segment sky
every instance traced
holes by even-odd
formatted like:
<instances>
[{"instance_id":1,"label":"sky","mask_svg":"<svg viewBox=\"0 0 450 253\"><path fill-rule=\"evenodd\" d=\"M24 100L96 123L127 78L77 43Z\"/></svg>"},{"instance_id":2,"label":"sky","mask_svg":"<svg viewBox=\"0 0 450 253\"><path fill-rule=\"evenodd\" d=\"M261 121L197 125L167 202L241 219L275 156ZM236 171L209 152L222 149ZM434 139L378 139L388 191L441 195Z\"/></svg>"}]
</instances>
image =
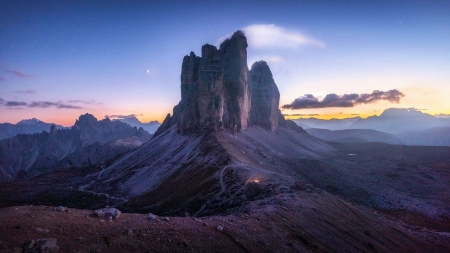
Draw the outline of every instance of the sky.
<instances>
[{"instance_id":1,"label":"sky","mask_svg":"<svg viewBox=\"0 0 450 253\"><path fill-rule=\"evenodd\" d=\"M222 40L237 30L243 30L248 40L248 67L258 60L267 60L281 94L280 109L291 117L343 118L348 117L378 115L386 108L415 108L429 114L450 114L450 1L180 1L14 1L0 0L0 122L16 123L23 119L36 118L70 127L81 114L90 113L99 119L109 116L122 116L133 115L143 122L157 120L161 122L180 100L180 79L182 58L192 51L200 55L202 45L207 43L218 46Z\"/></svg>"}]
</instances>

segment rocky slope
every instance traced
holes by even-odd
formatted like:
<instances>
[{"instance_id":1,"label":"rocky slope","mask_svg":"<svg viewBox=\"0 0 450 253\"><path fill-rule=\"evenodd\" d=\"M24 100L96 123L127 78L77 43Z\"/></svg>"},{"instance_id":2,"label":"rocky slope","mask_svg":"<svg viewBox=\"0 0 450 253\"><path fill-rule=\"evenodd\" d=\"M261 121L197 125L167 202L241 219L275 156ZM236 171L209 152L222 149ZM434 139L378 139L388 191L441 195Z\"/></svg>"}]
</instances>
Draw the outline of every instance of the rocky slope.
<instances>
[{"instance_id":1,"label":"rocky slope","mask_svg":"<svg viewBox=\"0 0 450 253\"><path fill-rule=\"evenodd\" d=\"M16 124L4 123L0 124L0 140L13 137L19 134L27 134L40 133L44 131L48 131L53 124L51 123L46 123L35 118L31 119L23 120ZM61 126L56 124L56 128L59 129L64 128Z\"/></svg>"},{"instance_id":2,"label":"rocky slope","mask_svg":"<svg viewBox=\"0 0 450 253\"><path fill-rule=\"evenodd\" d=\"M20 178L26 175L29 177L57 167L80 166L98 163L104 160L115 156L120 153L127 152L139 146L144 142L150 139L151 135L141 129L133 128L122 122L113 122L108 119L99 121L93 116L89 114L81 115L73 127L69 129L59 129L58 131L54 125L50 128L50 132L45 132L38 134L31 134L19 135L13 138L7 139L0 141L0 181L10 180L14 179L20 170Z\"/></svg>"}]
</instances>

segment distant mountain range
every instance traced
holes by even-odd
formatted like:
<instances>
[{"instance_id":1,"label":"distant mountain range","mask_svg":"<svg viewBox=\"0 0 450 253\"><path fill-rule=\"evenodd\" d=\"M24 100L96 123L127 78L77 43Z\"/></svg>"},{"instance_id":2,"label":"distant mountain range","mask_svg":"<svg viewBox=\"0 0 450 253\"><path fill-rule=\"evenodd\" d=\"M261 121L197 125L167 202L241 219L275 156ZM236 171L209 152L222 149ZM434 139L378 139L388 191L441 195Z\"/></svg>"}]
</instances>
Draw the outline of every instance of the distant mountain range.
<instances>
[{"instance_id":1,"label":"distant mountain range","mask_svg":"<svg viewBox=\"0 0 450 253\"><path fill-rule=\"evenodd\" d=\"M112 121L120 121L125 123L133 127L137 127L138 128L142 127L143 129L151 134L153 134L161 124L157 121L152 121L145 123L143 123L140 121L135 117L128 117L126 118L115 119Z\"/></svg>"},{"instance_id":2,"label":"distant mountain range","mask_svg":"<svg viewBox=\"0 0 450 253\"><path fill-rule=\"evenodd\" d=\"M450 146L450 118L438 117L418 111L414 109L405 109L391 108L386 110L379 116L372 116L366 119L360 118L335 119L327 120L312 118L294 120L297 124L305 129L308 133L317 138L329 141L342 142L382 142L391 144L412 145L441 146Z\"/></svg>"},{"instance_id":3,"label":"distant mountain range","mask_svg":"<svg viewBox=\"0 0 450 253\"><path fill-rule=\"evenodd\" d=\"M379 116L372 116L365 119L360 119L348 127L350 129L372 129L388 133L395 134L406 132L421 131L436 127L441 127L450 126L450 119L440 118L419 111L414 109L405 109L391 108L386 110Z\"/></svg>"},{"instance_id":4,"label":"distant mountain range","mask_svg":"<svg viewBox=\"0 0 450 253\"><path fill-rule=\"evenodd\" d=\"M10 138L0 141L0 181L10 180L15 178L17 172L21 171L21 175L28 174L28 176L36 175L58 167L77 167L100 163L119 154L125 153L134 149L150 139L152 135L141 128L132 127L120 121L113 121L106 119L99 121L92 115L85 114L80 116L73 127L65 129L58 129L53 125L47 129L49 132L45 131L41 133L27 134L20 134Z\"/></svg>"},{"instance_id":5,"label":"distant mountain range","mask_svg":"<svg viewBox=\"0 0 450 253\"><path fill-rule=\"evenodd\" d=\"M342 119L332 119L328 120L312 118L294 120L295 123L304 128L321 128L331 130L356 129L371 129L392 134L397 134L405 132L414 132L421 131L436 127L450 127L450 118L438 117L410 108L388 108L379 116L372 116L365 119L359 117Z\"/></svg>"},{"instance_id":6,"label":"distant mountain range","mask_svg":"<svg viewBox=\"0 0 450 253\"><path fill-rule=\"evenodd\" d=\"M336 130L332 130L316 128L310 128L305 130L311 135L317 138L328 141L341 142L381 142L391 144L403 144L396 136L386 133L375 130L367 129L354 129Z\"/></svg>"},{"instance_id":7,"label":"distant mountain range","mask_svg":"<svg viewBox=\"0 0 450 253\"><path fill-rule=\"evenodd\" d=\"M16 124L6 123L1 123L0 126L0 140L13 137L17 135L18 134L27 134L40 133L44 131L48 131L53 123L47 123L34 118L31 119L26 119L21 121ZM56 125L56 129L60 129L64 127L60 125Z\"/></svg>"}]
</instances>

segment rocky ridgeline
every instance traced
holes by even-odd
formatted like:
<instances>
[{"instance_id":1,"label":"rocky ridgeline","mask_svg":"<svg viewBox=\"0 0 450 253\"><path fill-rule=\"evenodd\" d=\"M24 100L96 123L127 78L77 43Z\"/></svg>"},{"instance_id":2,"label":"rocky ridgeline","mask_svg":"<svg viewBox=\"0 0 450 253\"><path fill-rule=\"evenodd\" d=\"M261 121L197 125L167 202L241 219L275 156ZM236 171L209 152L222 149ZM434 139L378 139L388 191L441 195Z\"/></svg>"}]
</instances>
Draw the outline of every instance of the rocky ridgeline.
<instances>
[{"instance_id":1,"label":"rocky ridgeline","mask_svg":"<svg viewBox=\"0 0 450 253\"><path fill-rule=\"evenodd\" d=\"M277 130L280 113L278 108L280 95L267 62L261 61L254 63L250 72L247 66L247 40L243 32L237 30L231 38L224 41L218 50L215 46L207 44L202 47L202 57L197 56L192 52L183 59L181 75L181 100L178 105L174 107L172 117L169 113L160 128L156 131L155 137L176 124L179 133L188 133L205 130L216 130L221 128L237 132L251 125L258 125L270 130Z\"/></svg>"},{"instance_id":2,"label":"rocky ridgeline","mask_svg":"<svg viewBox=\"0 0 450 253\"><path fill-rule=\"evenodd\" d=\"M35 118L31 119L22 120L16 124L6 123L1 123L0 126L0 140L1 140L13 137L19 134L27 134L40 133L44 131L48 131L48 129L54 124L50 123L47 123L39 120ZM60 125L55 125L55 128L60 129L64 127Z\"/></svg>"},{"instance_id":3,"label":"rocky ridgeline","mask_svg":"<svg viewBox=\"0 0 450 253\"><path fill-rule=\"evenodd\" d=\"M102 162L115 156L132 150L139 146L150 139L152 136L141 128L132 127L120 121L113 121L106 119L98 121L93 115L85 114L79 117L74 126L69 129L59 129L54 125L48 128L49 132L44 132L37 134L20 134L12 138L6 139L0 141L0 181L8 181L14 179L20 179L36 175L50 170L55 168L68 167L76 167L85 166Z\"/></svg>"}]
</instances>

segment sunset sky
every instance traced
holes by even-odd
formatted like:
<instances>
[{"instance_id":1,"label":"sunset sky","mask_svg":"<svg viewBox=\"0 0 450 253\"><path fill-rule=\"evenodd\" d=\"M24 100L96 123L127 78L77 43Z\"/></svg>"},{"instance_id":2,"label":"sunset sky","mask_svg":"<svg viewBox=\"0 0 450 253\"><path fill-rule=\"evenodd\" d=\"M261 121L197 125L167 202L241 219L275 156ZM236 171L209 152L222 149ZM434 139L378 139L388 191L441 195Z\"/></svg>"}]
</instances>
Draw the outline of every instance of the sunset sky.
<instances>
[{"instance_id":1,"label":"sunset sky","mask_svg":"<svg viewBox=\"0 0 450 253\"><path fill-rule=\"evenodd\" d=\"M88 112L101 119L108 115L137 115L141 121L162 120L180 100L180 73L183 56L193 51L199 56L203 43L218 45L227 36L237 30L243 30L248 38L248 67L256 60L267 60L281 94L280 107L287 105L282 113L325 118L375 115L390 107L415 108L431 114L450 114L450 1L344 1L201 1L133 1L14 1L0 0L0 122L16 123L23 119L33 118L69 126L73 124L80 114ZM325 97L329 94L336 94L327 97L338 101L328 103Z\"/></svg>"}]
</instances>

